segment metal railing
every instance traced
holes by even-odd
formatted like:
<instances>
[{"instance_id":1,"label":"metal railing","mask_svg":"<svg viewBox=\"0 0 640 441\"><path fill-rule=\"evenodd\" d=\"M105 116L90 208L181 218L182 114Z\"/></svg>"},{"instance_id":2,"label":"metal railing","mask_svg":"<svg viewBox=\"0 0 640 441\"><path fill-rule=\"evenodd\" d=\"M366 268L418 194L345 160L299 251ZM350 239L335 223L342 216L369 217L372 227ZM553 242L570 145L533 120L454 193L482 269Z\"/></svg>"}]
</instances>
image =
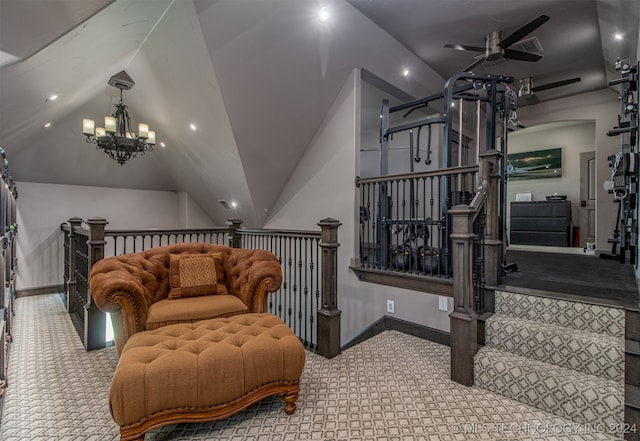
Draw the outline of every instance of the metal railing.
<instances>
[{"instance_id":1,"label":"metal railing","mask_svg":"<svg viewBox=\"0 0 640 441\"><path fill-rule=\"evenodd\" d=\"M471 203L477 184L478 166L464 166L419 173L395 175L357 180L356 184L360 189L360 216L359 249L360 265L364 268L411 274L448 278L452 278L452 270L450 245L451 221L447 211L453 206Z\"/></svg>"},{"instance_id":2,"label":"metal railing","mask_svg":"<svg viewBox=\"0 0 640 441\"><path fill-rule=\"evenodd\" d=\"M279 260L282 266L283 280L281 289L269 296L268 305L268 311L280 317L299 337L304 345L312 349L317 346L317 312L320 307L321 277L321 263L320 232L240 229L238 233L241 237L242 248L263 249L272 252Z\"/></svg>"}]
</instances>

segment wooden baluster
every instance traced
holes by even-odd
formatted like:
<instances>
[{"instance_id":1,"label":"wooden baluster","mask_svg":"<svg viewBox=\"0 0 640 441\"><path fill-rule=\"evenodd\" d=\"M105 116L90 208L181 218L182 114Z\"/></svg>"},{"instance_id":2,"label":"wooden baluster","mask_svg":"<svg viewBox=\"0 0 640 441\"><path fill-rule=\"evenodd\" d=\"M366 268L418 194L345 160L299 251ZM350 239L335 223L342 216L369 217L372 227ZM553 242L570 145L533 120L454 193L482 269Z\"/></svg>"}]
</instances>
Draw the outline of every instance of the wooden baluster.
<instances>
[{"instance_id":1,"label":"wooden baluster","mask_svg":"<svg viewBox=\"0 0 640 441\"><path fill-rule=\"evenodd\" d=\"M499 222L500 211L499 200L499 183L500 179L499 170L499 161L503 154L495 150L491 150L484 153L480 154L481 162L481 168L486 174L488 181L486 208L485 254L485 278L487 285L494 287L498 286L501 282L503 254L502 253L502 241L499 240L500 227ZM493 310L492 306L493 302L489 302L488 307Z\"/></svg>"},{"instance_id":2,"label":"wooden baluster","mask_svg":"<svg viewBox=\"0 0 640 441\"><path fill-rule=\"evenodd\" d=\"M328 358L332 358L340 354L340 326L341 312L337 306L338 295L337 286L337 249L340 245L337 240L337 230L341 223L337 220L329 218L321 220L318 224L322 228L320 246L322 250L321 300L322 306L317 314L318 318L318 354Z\"/></svg>"}]
</instances>

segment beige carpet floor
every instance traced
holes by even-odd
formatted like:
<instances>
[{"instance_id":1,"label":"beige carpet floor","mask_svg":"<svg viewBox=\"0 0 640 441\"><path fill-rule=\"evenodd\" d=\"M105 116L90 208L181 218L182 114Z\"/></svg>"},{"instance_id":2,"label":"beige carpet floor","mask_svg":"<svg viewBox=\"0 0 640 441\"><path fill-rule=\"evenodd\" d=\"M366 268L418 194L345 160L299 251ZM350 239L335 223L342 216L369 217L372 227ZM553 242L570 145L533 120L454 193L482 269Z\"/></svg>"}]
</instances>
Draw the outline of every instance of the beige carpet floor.
<instances>
[{"instance_id":1,"label":"beige carpet floor","mask_svg":"<svg viewBox=\"0 0 640 441\"><path fill-rule=\"evenodd\" d=\"M449 348L444 346L394 331L388 331L347 350L331 361L308 352L297 412L291 416L284 415L282 399L269 398L230 418L216 422L172 425L149 432L145 440L283 441L306 440L408 440L456 441L461 440L615 440L604 428L582 426L489 392L456 384L449 379ZM44 295L18 299L9 364L9 386L6 392L0 424L0 439L5 441L60 440L69 441L118 440L119 432L108 411L109 384L117 363L115 348L88 352L84 350L58 295Z\"/></svg>"}]
</instances>

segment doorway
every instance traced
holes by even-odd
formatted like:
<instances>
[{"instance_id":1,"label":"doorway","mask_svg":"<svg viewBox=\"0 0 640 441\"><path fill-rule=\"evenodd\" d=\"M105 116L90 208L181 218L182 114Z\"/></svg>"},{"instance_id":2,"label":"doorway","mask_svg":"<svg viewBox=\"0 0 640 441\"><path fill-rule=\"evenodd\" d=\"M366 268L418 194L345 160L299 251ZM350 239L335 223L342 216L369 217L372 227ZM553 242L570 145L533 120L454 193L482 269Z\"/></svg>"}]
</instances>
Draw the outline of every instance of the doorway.
<instances>
[{"instance_id":1,"label":"doorway","mask_svg":"<svg viewBox=\"0 0 640 441\"><path fill-rule=\"evenodd\" d=\"M579 208L580 247L584 248L587 242L592 243L596 243L596 202L595 198L596 190L596 167L595 152L584 152L580 154L580 210Z\"/></svg>"}]
</instances>

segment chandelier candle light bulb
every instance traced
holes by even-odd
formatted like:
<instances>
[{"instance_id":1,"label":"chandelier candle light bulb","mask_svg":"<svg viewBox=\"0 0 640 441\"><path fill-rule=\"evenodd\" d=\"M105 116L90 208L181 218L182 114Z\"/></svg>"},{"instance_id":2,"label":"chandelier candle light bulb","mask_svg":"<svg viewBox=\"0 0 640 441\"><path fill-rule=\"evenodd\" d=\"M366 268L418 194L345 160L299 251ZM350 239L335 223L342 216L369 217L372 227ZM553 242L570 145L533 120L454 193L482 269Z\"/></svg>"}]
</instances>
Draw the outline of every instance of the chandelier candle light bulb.
<instances>
[{"instance_id":1,"label":"chandelier candle light bulb","mask_svg":"<svg viewBox=\"0 0 640 441\"><path fill-rule=\"evenodd\" d=\"M83 119L83 134L87 136L93 136L95 133L95 124L94 120L90 119Z\"/></svg>"},{"instance_id":2,"label":"chandelier candle light bulb","mask_svg":"<svg viewBox=\"0 0 640 441\"><path fill-rule=\"evenodd\" d=\"M116 120L114 117L108 116L104 118L105 122L105 128L106 132L110 133L116 133Z\"/></svg>"}]
</instances>

